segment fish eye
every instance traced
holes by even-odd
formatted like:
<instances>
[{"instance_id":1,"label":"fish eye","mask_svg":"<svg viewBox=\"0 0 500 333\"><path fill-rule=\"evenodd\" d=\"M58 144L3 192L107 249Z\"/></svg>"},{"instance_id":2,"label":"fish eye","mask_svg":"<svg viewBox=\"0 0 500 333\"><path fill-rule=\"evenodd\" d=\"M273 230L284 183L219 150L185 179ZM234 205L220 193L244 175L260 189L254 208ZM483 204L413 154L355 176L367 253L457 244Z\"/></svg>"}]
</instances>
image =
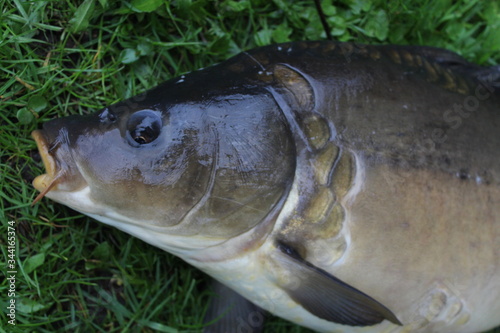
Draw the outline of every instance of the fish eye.
<instances>
[{"instance_id":1,"label":"fish eye","mask_svg":"<svg viewBox=\"0 0 500 333\"><path fill-rule=\"evenodd\" d=\"M127 123L127 136L130 142L133 146L142 145L148 144L156 140L160 133L162 126L162 121L159 113L151 110L143 110L135 113L130 117Z\"/></svg>"}]
</instances>

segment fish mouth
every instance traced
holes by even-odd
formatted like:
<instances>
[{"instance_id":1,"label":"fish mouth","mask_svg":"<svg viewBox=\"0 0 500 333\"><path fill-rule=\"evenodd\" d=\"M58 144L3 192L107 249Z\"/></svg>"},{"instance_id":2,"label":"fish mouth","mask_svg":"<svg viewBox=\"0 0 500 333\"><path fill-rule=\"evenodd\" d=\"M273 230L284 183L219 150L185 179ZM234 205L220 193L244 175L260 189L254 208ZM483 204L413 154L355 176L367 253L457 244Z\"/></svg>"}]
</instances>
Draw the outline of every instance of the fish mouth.
<instances>
[{"instance_id":1,"label":"fish mouth","mask_svg":"<svg viewBox=\"0 0 500 333\"><path fill-rule=\"evenodd\" d=\"M61 181L65 173L62 169L58 168L55 158L50 154L49 148L49 144L45 136L41 130L35 130L31 134L35 141L43 163L47 173L37 176L33 181L33 185L40 193L34 200L31 205L33 205L41 199L52 189Z\"/></svg>"}]
</instances>

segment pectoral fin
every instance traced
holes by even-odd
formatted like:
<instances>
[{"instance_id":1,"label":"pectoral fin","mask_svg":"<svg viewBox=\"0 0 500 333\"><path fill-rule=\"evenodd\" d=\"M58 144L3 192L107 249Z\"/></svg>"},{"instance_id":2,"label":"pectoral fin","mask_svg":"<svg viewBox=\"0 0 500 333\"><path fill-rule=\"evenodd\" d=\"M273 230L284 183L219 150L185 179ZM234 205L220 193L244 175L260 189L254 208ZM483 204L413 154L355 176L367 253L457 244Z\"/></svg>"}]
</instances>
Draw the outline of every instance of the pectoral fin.
<instances>
[{"instance_id":1,"label":"pectoral fin","mask_svg":"<svg viewBox=\"0 0 500 333\"><path fill-rule=\"evenodd\" d=\"M383 305L369 296L310 263L302 258L295 249L281 242L277 242L278 253L274 258L282 268L289 270L289 279L282 279L281 287L285 290L292 299L314 315L320 318L343 325L358 326L370 326L381 322L385 319L401 326L401 323L393 313Z\"/></svg>"},{"instance_id":2,"label":"pectoral fin","mask_svg":"<svg viewBox=\"0 0 500 333\"><path fill-rule=\"evenodd\" d=\"M204 322L209 325L204 328L203 333L231 333L235 332L258 333L262 331L265 319L265 312L261 309L231 289L216 281L213 282L213 290L215 294L212 298Z\"/></svg>"}]
</instances>

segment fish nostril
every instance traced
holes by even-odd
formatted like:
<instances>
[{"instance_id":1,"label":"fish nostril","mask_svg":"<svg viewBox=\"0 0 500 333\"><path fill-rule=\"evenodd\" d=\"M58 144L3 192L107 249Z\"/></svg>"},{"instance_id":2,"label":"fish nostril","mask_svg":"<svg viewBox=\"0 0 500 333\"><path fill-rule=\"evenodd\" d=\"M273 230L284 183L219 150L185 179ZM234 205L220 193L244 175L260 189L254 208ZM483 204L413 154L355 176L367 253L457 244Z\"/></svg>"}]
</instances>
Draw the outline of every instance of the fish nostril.
<instances>
[{"instance_id":1,"label":"fish nostril","mask_svg":"<svg viewBox=\"0 0 500 333\"><path fill-rule=\"evenodd\" d=\"M111 111L107 108L106 108L99 114L99 118L101 122L112 123L114 123L117 119L116 115Z\"/></svg>"}]
</instances>

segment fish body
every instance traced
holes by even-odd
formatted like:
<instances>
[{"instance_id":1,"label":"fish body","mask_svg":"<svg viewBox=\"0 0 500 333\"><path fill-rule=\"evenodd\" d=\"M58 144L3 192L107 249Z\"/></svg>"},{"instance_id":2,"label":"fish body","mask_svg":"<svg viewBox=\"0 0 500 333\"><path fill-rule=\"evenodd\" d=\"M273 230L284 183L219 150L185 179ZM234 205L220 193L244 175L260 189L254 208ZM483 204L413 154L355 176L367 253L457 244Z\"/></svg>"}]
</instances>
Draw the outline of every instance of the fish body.
<instances>
[{"instance_id":1,"label":"fish body","mask_svg":"<svg viewBox=\"0 0 500 333\"><path fill-rule=\"evenodd\" d=\"M477 332L500 325L500 118L499 67L483 68L467 62L452 52L424 47L376 46L328 42L298 42L263 47L240 54L224 62L168 81L138 96L103 109L95 115L67 117L46 122L43 130L33 132L48 172L34 180L34 185L43 195L183 258L263 309L304 326L323 332ZM249 312L243 320L248 326L256 312Z\"/></svg>"}]
</instances>

